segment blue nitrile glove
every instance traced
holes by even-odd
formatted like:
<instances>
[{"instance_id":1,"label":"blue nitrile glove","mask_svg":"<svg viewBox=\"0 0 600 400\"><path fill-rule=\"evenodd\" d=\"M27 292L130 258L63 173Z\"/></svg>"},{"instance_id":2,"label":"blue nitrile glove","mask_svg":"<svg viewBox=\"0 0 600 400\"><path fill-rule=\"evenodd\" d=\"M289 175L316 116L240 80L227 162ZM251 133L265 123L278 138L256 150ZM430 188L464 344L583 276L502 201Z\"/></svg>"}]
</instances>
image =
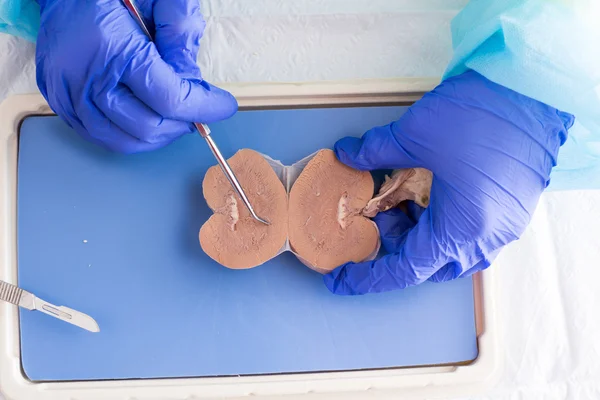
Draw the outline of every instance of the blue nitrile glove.
<instances>
[{"instance_id":1,"label":"blue nitrile glove","mask_svg":"<svg viewBox=\"0 0 600 400\"><path fill-rule=\"evenodd\" d=\"M381 231L383 247L391 253L375 261L343 265L324 277L325 284L333 293L346 295L388 291L419 284L427 280L444 281L471 274L488 267L503 247L521 236L530 221L541 194L549 183L551 170L555 166L559 148L567 139L567 130L573 125L574 117L493 83L475 72L468 72L445 81L415 104L396 122L388 126L374 128L361 138L344 138L335 145L336 154L341 161L359 170L367 170L421 167L431 170L434 174L429 207L424 211L412 204L409 217L396 208L374 218Z\"/></svg>"},{"instance_id":2,"label":"blue nitrile glove","mask_svg":"<svg viewBox=\"0 0 600 400\"><path fill-rule=\"evenodd\" d=\"M150 19L155 27L155 44L148 39L120 0L39 0L41 8L41 24L37 45L37 79L40 90L54 111L87 140L121 153L134 153L152 150L165 146L184 134L192 132L191 122L210 123L228 118L237 111L237 103L232 95L202 80L196 60L204 25L197 0L154 0L138 1L143 14Z\"/></svg>"}]
</instances>

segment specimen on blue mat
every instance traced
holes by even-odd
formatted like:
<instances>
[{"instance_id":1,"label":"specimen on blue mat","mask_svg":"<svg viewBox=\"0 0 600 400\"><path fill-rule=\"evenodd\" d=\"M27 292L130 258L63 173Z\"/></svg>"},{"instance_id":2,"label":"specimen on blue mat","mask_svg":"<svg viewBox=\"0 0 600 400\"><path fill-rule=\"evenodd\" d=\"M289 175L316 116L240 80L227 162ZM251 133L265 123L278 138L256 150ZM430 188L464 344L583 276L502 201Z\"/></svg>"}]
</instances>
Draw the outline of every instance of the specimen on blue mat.
<instances>
[{"instance_id":1,"label":"specimen on blue mat","mask_svg":"<svg viewBox=\"0 0 600 400\"><path fill-rule=\"evenodd\" d=\"M241 199L232 191L218 166L213 166L208 170L203 182L203 190L206 201L214 213L202 227L199 234L201 247L212 259L229 268L236 269L246 269L258 266L286 251L291 251L307 266L319 272L326 273L346 262L353 261L358 262L374 257L379 248L379 233L376 225L361 212L373 195L375 182L369 173L356 170L342 164L331 150L322 150L315 154L295 181L288 196L285 187L264 157L255 151L244 149L235 154L229 161L231 166L258 212L270 221L270 227L255 222L241 203Z\"/></svg>"}]
</instances>

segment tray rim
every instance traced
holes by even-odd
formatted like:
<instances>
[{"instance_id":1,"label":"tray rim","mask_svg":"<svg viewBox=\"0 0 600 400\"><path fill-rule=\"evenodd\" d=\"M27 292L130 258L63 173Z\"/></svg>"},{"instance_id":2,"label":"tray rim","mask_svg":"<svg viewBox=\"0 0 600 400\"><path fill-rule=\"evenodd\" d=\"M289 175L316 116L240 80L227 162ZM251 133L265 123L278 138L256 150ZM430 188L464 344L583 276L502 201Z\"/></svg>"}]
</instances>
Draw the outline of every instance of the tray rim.
<instances>
[{"instance_id":1,"label":"tray rim","mask_svg":"<svg viewBox=\"0 0 600 400\"><path fill-rule=\"evenodd\" d=\"M495 299L494 268L474 275L475 309L479 356L469 364L356 371L212 378L193 378L35 383L27 379L21 367L18 309L6 303L0 304L0 392L9 399L139 399L212 399L216 397L234 399L273 396L286 399L347 397L358 398L396 398L401 394L403 399L438 398L482 393L498 379L501 366ZM227 87L238 99L241 110L288 108L409 104L417 100L435 85L432 80L421 80L410 85L379 81L376 85L365 83L361 92L351 91L338 83L316 83L311 87L293 84L267 84L262 91L256 86L237 84ZM17 284L17 230L16 207L18 136L20 125L25 118L37 115L54 115L41 94L11 96L0 107L0 279Z\"/></svg>"}]
</instances>

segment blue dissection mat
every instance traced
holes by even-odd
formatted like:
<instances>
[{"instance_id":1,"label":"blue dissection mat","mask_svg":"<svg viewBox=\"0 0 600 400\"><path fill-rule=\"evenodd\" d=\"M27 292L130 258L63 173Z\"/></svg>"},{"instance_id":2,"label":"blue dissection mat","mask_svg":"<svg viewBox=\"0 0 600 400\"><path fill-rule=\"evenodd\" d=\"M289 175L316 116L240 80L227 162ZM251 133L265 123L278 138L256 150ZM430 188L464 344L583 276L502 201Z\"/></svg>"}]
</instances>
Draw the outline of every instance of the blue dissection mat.
<instances>
[{"instance_id":1,"label":"blue dissection mat","mask_svg":"<svg viewBox=\"0 0 600 400\"><path fill-rule=\"evenodd\" d=\"M476 359L477 353L472 279L468 278L441 284L427 284L402 291L361 297L338 297L329 293L320 277L287 253L253 270L233 271L220 266L203 253L198 242L198 230L211 214L203 198L201 185L204 174L216 162L201 137L192 134L157 152L130 156L117 155L85 142L57 117L27 117L20 130L18 178L18 273L20 286L53 303L74 308L95 317L102 331L96 335L37 312L20 312L22 368L31 380L46 381L215 376L365 369L455 363ZM214 136L227 158L240 148L252 148L290 164L319 149L332 146L337 139L347 135L360 136L367 129L396 120L406 109L402 107L386 107L239 112L233 119L211 126Z\"/></svg>"}]
</instances>

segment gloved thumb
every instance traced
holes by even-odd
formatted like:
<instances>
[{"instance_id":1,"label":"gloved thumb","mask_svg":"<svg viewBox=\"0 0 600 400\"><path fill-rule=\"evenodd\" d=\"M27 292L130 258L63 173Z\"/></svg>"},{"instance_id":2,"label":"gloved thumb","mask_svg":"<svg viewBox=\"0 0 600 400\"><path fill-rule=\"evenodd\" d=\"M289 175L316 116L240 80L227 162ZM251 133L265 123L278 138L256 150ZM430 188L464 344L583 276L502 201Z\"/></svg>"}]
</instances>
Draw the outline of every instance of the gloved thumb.
<instances>
[{"instance_id":1,"label":"gloved thumb","mask_svg":"<svg viewBox=\"0 0 600 400\"><path fill-rule=\"evenodd\" d=\"M205 27L205 22L200 11L200 5L198 0L155 0L153 7L153 18L155 26L155 44L163 60L173 68L181 77L189 79L201 79L201 72L197 62L197 58L200 47L200 43Z\"/></svg>"},{"instance_id":2,"label":"gloved thumb","mask_svg":"<svg viewBox=\"0 0 600 400\"><path fill-rule=\"evenodd\" d=\"M398 131L398 124L394 123L389 125L374 128L365 133L361 139L351 137L347 137L340 140L335 144L334 148L336 155L341 162L353 168L360 170L394 169L419 167L419 166L413 155L404 147L402 143L405 139L401 137L402 133Z\"/></svg>"}]
</instances>

